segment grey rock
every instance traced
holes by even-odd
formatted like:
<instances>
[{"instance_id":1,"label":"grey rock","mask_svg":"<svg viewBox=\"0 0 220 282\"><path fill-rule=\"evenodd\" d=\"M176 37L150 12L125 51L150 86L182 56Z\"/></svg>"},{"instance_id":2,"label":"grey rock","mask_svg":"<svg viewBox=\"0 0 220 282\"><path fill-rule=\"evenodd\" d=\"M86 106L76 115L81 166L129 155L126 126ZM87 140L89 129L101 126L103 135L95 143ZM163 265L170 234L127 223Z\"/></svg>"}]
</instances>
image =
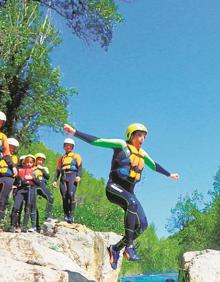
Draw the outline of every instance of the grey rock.
<instances>
[{"instance_id":1,"label":"grey rock","mask_svg":"<svg viewBox=\"0 0 220 282\"><path fill-rule=\"evenodd\" d=\"M121 237L111 232L95 232L82 225L77 224L57 223L45 223L42 230L43 234L35 233L12 233L0 232L0 239L1 244L0 253L0 281L21 282L31 281L38 282L44 281L53 282L63 281L67 282L114 282L118 281L118 275L120 270L121 258L119 262L119 266L116 271L112 269L109 263L109 259L107 250L107 246L118 241Z\"/></svg>"},{"instance_id":2,"label":"grey rock","mask_svg":"<svg viewBox=\"0 0 220 282\"><path fill-rule=\"evenodd\" d=\"M192 282L220 282L220 251L213 250L209 249L207 249L202 251L188 252L184 253L183 258L183 264L184 270L189 281Z\"/></svg>"}]
</instances>

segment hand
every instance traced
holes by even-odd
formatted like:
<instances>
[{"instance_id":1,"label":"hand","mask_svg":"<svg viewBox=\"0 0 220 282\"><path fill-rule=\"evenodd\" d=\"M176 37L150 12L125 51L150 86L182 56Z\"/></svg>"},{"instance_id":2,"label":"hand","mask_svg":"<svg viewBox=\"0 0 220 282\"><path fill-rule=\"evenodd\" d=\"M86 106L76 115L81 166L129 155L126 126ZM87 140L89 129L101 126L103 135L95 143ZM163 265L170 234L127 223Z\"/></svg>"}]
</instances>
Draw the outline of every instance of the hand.
<instances>
[{"instance_id":1,"label":"hand","mask_svg":"<svg viewBox=\"0 0 220 282\"><path fill-rule=\"evenodd\" d=\"M23 177L27 180L32 180L33 177L29 174L28 174Z\"/></svg>"},{"instance_id":2,"label":"hand","mask_svg":"<svg viewBox=\"0 0 220 282\"><path fill-rule=\"evenodd\" d=\"M57 188L57 182L55 180L52 184L53 187L56 188Z\"/></svg>"},{"instance_id":3,"label":"hand","mask_svg":"<svg viewBox=\"0 0 220 282\"><path fill-rule=\"evenodd\" d=\"M69 134L74 135L75 134L76 130L69 125L68 124L64 124L64 131Z\"/></svg>"},{"instance_id":4,"label":"hand","mask_svg":"<svg viewBox=\"0 0 220 282\"><path fill-rule=\"evenodd\" d=\"M17 189L17 186L13 185L12 188L13 189Z\"/></svg>"},{"instance_id":5,"label":"hand","mask_svg":"<svg viewBox=\"0 0 220 282\"><path fill-rule=\"evenodd\" d=\"M40 165L37 165L38 170L39 169L40 169L44 168Z\"/></svg>"},{"instance_id":6,"label":"hand","mask_svg":"<svg viewBox=\"0 0 220 282\"><path fill-rule=\"evenodd\" d=\"M178 173L171 173L170 175L170 179L171 178L174 180L179 180L180 177Z\"/></svg>"},{"instance_id":7,"label":"hand","mask_svg":"<svg viewBox=\"0 0 220 282\"><path fill-rule=\"evenodd\" d=\"M17 168L15 167L12 168L13 173L13 177L16 177L18 173Z\"/></svg>"},{"instance_id":8,"label":"hand","mask_svg":"<svg viewBox=\"0 0 220 282\"><path fill-rule=\"evenodd\" d=\"M75 182L79 183L81 179L81 177L80 176L76 176L75 181Z\"/></svg>"}]
</instances>

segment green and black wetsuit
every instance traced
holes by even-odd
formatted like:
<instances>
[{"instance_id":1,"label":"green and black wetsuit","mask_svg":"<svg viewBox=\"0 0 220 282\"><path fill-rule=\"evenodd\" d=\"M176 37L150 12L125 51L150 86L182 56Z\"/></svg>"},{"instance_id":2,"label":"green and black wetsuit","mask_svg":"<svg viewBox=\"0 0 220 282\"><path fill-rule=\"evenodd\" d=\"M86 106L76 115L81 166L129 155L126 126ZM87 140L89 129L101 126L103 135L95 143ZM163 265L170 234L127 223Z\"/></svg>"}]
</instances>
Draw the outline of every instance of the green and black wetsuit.
<instances>
[{"instance_id":1,"label":"green and black wetsuit","mask_svg":"<svg viewBox=\"0 0 220 282\"><path fill-rule=\"evenodd\" d=\"M116 204L124 209L125 213L125 236L114 247L119 250L126 246L131 245L136 238L147 228L148 224L144 211L140 203L134 193L135 184L141 179L141 175L144 165L145 164L153 170L170 177L170 173L163 168L157 163L151 159L149 155L142 149L137 150L133 145L121 139L105 139L96 137L76 130L75 136L93 145L101 147L110 148L114 150L109 177L106 189L106 195L109 201Z\"/></svg>"}]
</instances>

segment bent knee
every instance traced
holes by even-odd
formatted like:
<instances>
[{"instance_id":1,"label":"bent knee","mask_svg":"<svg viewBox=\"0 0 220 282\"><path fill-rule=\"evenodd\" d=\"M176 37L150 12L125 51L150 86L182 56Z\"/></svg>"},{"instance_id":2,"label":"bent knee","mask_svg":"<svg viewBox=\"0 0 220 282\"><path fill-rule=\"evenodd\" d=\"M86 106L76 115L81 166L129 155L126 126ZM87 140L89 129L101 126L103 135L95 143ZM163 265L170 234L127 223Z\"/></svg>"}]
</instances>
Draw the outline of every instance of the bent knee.
<instances>
[{"instance_id":1,"label":"bent knee","mask_svg":"<svg viewBox=\"0 0 220 282\"><path fill-rule=\"evenodd\" d=\"M136 212L138 208L138 205L135 199L134 198L130 198L129 200L128 198L128 209L132 211Z\"/></svg>"}]
</instances>

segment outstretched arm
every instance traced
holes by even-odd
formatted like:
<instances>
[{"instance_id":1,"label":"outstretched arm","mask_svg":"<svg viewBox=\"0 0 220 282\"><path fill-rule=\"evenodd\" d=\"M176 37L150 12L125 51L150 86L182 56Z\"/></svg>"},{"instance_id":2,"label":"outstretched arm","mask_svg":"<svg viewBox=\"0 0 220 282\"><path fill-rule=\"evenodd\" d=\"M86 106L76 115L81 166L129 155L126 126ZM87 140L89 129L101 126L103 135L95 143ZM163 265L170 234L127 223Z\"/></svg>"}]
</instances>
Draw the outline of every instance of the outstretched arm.
<instances>
[{"instance_id":1,"label":"outstretched arm","mask_svg":"<svg viewBox=\"0 0 220 282\"><path fill-rule=\"evenodd\" d=\"M64 131L68 133L69 134L73 135L90 144L101 147L110 148L114 149L115 148L120 148L122 149L127 147L126 143L124 140L118 139L109 139L99 138L92 135L87 134L79 131L66 124L64 126Z\"/></svg>"},{"instance_id":2,"label":"outstretched arm","mask_svg":"<svg viewBox=\"0 0 220 282\"><path fill-rule=\"evenodd\" d=\"M171 173L166 170L160 165L153 160L143 149L144 156L144 160L145 164L153 170L158 172L171 178L175 180L178 180L179 179L179 175L176 173Z\"/></svg>"}]
</instances>

